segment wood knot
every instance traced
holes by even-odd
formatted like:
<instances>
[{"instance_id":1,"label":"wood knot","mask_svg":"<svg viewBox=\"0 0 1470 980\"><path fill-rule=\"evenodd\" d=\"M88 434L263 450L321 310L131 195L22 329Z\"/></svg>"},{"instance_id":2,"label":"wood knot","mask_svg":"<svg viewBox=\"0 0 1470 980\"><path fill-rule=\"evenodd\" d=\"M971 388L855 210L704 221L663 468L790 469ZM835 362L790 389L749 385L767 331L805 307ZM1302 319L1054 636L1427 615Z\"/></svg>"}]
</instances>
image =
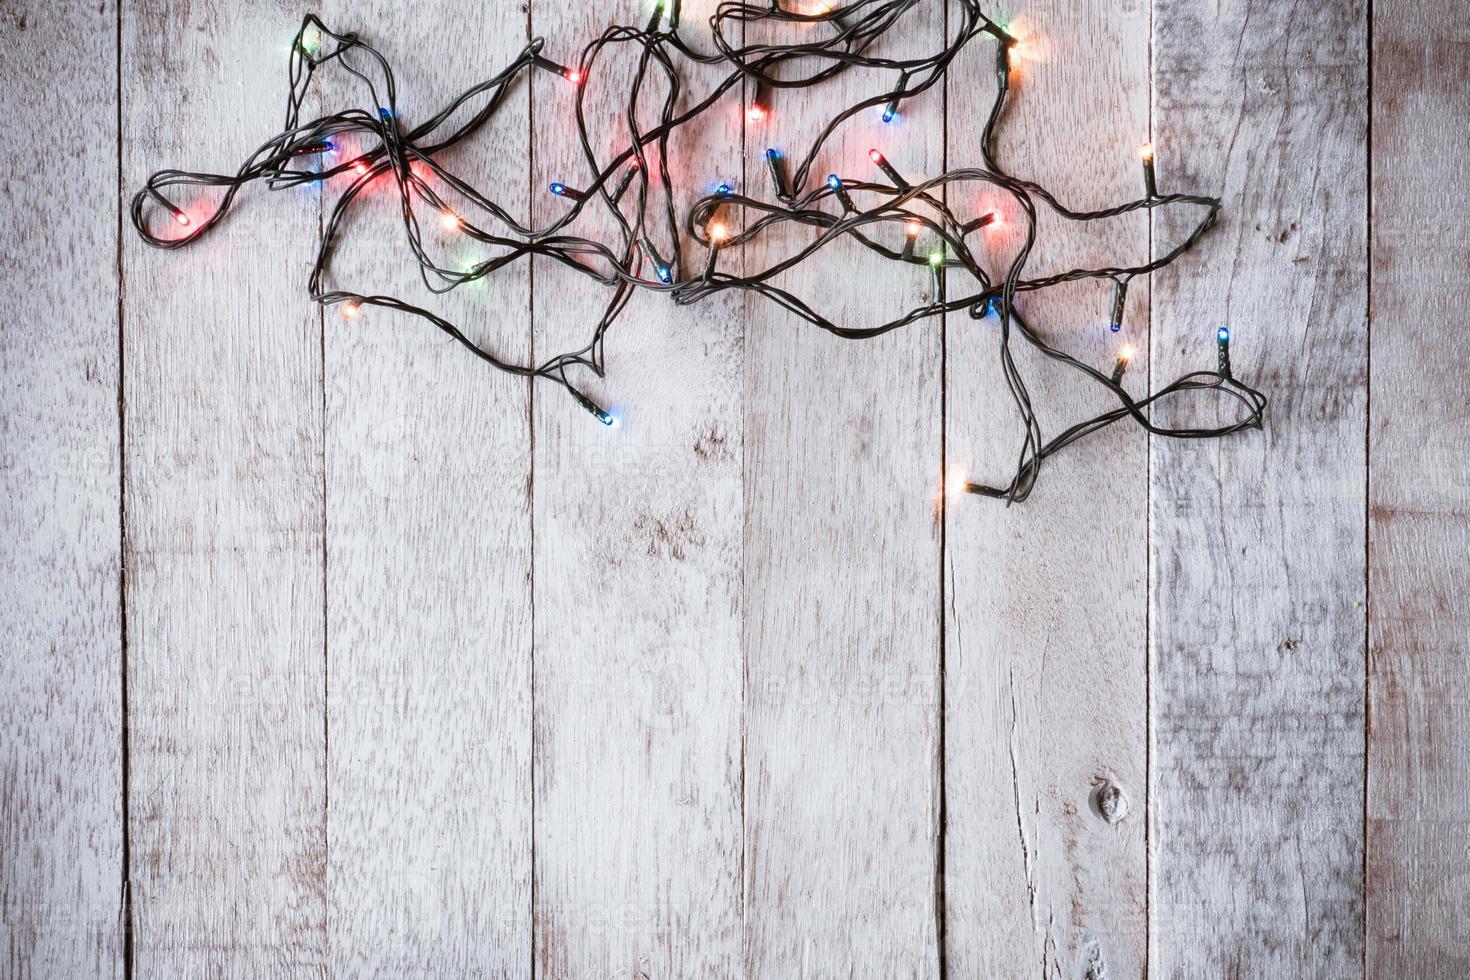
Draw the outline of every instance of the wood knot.
<instances>
[{"instance_id":1,"label":"wood knot","mask_svg":"<svg viewBox=\"0 0 1470 980\"><path fill-rule=\"evenodd\" d=\"M1126 816L1128 805L1127 797L1121 788L1109 780L1104 779L1095 788L1092 795L1092 808L1099 817L1109 824L1116 824Z\"/></svg>"}]
</instances>

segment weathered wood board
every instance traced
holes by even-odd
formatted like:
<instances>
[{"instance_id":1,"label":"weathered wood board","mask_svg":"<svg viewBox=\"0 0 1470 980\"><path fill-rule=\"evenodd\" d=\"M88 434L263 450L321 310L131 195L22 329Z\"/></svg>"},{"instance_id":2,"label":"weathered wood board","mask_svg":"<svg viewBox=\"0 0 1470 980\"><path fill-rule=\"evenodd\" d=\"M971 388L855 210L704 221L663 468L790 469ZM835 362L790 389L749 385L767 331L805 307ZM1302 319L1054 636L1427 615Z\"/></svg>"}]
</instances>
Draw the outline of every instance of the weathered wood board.
<instances>
[{"instance_id":1,"label":"weathered wood board","mask_svg":"<svg viewBox=\"0 0 1470 980\"><path fill-rule=\"evenodd\" d=\"M5 307L0 323L0 684L0 976L122 976L124 954L124 747L119 435L118 228L114 207L116 176L116 9L107 4L66 7L46 14L34 3L0 8L0 62L5 83L10 127L42 138L7 141L0 185L0 295ZM72 78L64 139L58 136L54 77ZM56 35L102 38L97 49L52 43Z\"/></svg>"},{"instance_id":2,"label":"weathered wood board","mask_svg":"<svg viewBox=\"0 0 1470 980\"><path fill-rule=\"evenodd\" d=\"M1371 214L1372 296L1369 462L1369 766L1367 776L1367 971L1370 976L1449 978L1470 975L1470 730L1470 473L1470 355L1458 336L1467 315L1466 287L1470 280L1470 247L1460 221L1470 187L1470 38L1460 4L1382 4L1374 15Z\"/></svg>"},{"instance_id":3,"label":"weathered wood board","mask_svg":"<svg viewBox=\"0 0 1470 980\"><path fill-rule=\"evenodd\" d=\"M941 323L935 318L871 341L854 342L832 336L753 296L747 310L746 374L744 643L745 651L746 966L750 977L928 976L937 970L940 783L939 650L940 525L932 505L940 481ZM804 186L795 186L797 168L820 130L841 108L894 87L896 72L852 71L807 91L774 90L767 118L746 128L746 193L770 199L774 193L763 159L767 147L782 151L794 192L801 193L833 172L859 181L881 180L867 154L876 147L914 180L942 169L944 105L937 87L886 126L877 107L849 120L819 153ZM882 322L932 296L928 269L895 267L844 238L774 282L817 305L830 320L846 325ZM937 5L919 5L877 50L893 57L935 51L942 43L944 24ZM812 228L783 226L748 247L748 270L767 267L816 236ZM786 32L828 29L792 25Z\"/></svg>"},{"instance_id":4,"label":"weathered wood board","mask_svg":"<svg viewBox=\"0 0 1470 980\"><path fill-rule=\"evenodd\" d=\"M328 754L327 884L330 970L339 976L414 976L429 968L446 976L531 977L531 448L528 442L528 382L492 369L423 321L366 306L355 320L328 310L324 323L327 647L325 653ZM515 58L526 42L522 5L504 0L486 4L365 2L327 2L320 16L336 33L356 31L381 50L394 67L399 127L409 130ZM475 340L517 360L529 353L529 272L524 262L449 295L434 296L420 280L408 246L393 181L384 175L360 197L333 259L331 282L344 288L403 296L456 322ZM529 153L529 85L522 79L490 122L439 162L471 184L486 186ZM458 269L487 258L480 244L440 225L442 216L420 200L416 207L425 247L439 264ZM330 66L322 72L324 109L376 108L362 82ZM437 177L430 184L466 222L500 230ZM526 182L511 180L497 187L496 199L515 215L527 212ZM486 95L446 122L446 133L485 105Z\"/></svg>"},{"instance_id":5,"label":"weathered wood board","mask_svg":"<svg viewBox=\"0 0 1470 980\"><path fill-rule=\"evenodd\" d=\"M316 239L320 208L312 200L254 190L223 230L189 249L170 253L148 250L129 227L123 235L124 508L128 647L129 819L134 976L300 975L323 968L326 952L326 846L321 334L317 310L305 300L306 258ZM282 100L258 98L263 86L284 84L286 52L297 25L272 5L207 3L187 6L144 0L122 6L122 189L129 194L154 170L170 165L233 172L243 152L279 129ZM206 202L175 201L195 217L207 212Z\"/></svg>"},{"instance_id":6,"label":"weathered wood board","mask_svg":"<svg viewBox=\"0 0 1470 980\"><path fill-rule=\"evenodd\" d=\"M375 309L350 323L308 302L307 268L336 188L248 193L209 241L167 255L144 248L127 224L127 200L152 169L228 170L279 126L288 46L305 10L255 2L127 0L118 7L13 3L0 13L0 62L18 135L4 145L0 467L0 929L4 976L971 977L1464 976L1470 889L1465 591L1470 578L1470 388L1459 343L1468 254L1456 218L1470 196L1465 27L1453 2L1265 8L1182 0L994 5L1024 38L999 153L1007 168L1089 208L1137 196L1137 143L1155 141L1161 189L1221 194L1222 222L1180 264L1133 288L1122 334L1107 331L1108 290L1088 283L1022 302L1039 330L1104 367L1131 342L1130 391L1214 364L1214 328L1230 324L1236 370L1271 398L1265 430L1210 443L1152 439L1122 427L1058 455L1024 506L941 494L945 473L1005 480L1020 438L995 360L995 321L951 315L860 344L834 339L764 300L728 292L691 308L641 293L608 337L607 376L574 378L623 421L602 428L555 385L501 376L422 324ZM398 70L400 117L410 125L544 35L547 55L566 64L612 22L646 24L651 6L329 0L322 17L379 45ZM517 263L470 290L429 298L409 264L393 200L367 200L330 272L334 284L422 300L516 360L534 360L585 340L606 296L547 260ZM518 82L499 118L443 162L543 226L567 206L544 186L584 178L567 81L539 72ZM831 112L894 81L856 71L803 94L774 93L767 119L749 120L737 95L672 145L677 210L722 180L767 198L766 147L798 160ZM873 177L869 146L915 177L978 162L994 49L981 39L938 88L883 125L878 109L841 129L809 173ZM838 244L778 281L846 324L884 318L929 296L931 281ZM1044 218L1031 271L1162 254L1192 215L1112 220L1091 233ZM1048 432L1102 407L1057 366L1017 353ZM599 153L627 142L614 106L634 77L629 57L609 51L606 80L585 92ZM911 10L885 53L931 51L957 22L955 6L933 2ZM786 228L720 261L759 268L809 232ZM367 104L358 84L328 74L307 111ZM715 0L688 0L683 35L705 51ZM484 257L425 218L429 246L468 263ZM999 204L970 187L950 194L961 213ZM1015 240L1004 227L984 233L998 264ZM1110 820L1096 804L1101 787L1121 792ZM1167 409L1170 421L1215 414L1198 405ZM716 76L692 70L686 100Z\"/></svg>"},{"instance_id":7,"label":"weathered wood board","mask_svg":"<svg viewBox=\"0 0 1470 980\"><path fill-rule=\"evenodd\" d=\"M1154 4L1154 134L1161 191L1200 187L1223 196L1228 208L1196 254L1160 273L1153 291L1152 356L1156 380L1214 364L1216 327L1230 326L1235 372L1263 389L1271 400L1263 431L1212 443L1153 439L1150 488L1151 820L1150 972L1159 976L1357 976L1363 972L1364 576L1366 385L1366 26L1361 5L1343 0L1298 9L1161 0ZM1165 213L1154 220L1155 252L1177 240L1186 217ZM1214 418L1213 409L1192 404L1168 416Z\"/></svg>"},{"instance_id":8,"label":"weathered wood board","mask_svg":"<svg viewBox=\"0 0 1470 980\"><path fill-rule=\"evenodd\" d=\"M953 493L946 498L945 699L946 790L945 887L950 957L955 976L1139 976L1146 956L1146 680L1147 440L1134 426L1120 425L1049 460L1033 495L1021 506ZM1145 8L1037 3L997 7L994 13L1023 41L1013 56L1007 109L998 129L997 162L1012 175L1041 183L1074 209L1099 208L1135 199L1143 193L1136 148L1148 135L1148 20ZM1005 485L1016 465L1024 429L1000 368L998 317L973 320L964 313L949 317L945 457L949 477ZM1086 282L1021 297L1017 309L1048 341L1106 372L1126 344L1139 351L1126 376L1129 390L1141 395L1147 383L1148 281L1135 280L1121 331L1110 331L1112 290L1107 282ZM1058 219L1039 201L1038 239L1025 274L1040 275L1078 267L1142 264L1149 255L1148 220L1140 214L1083 225ZM1102 391L1013 336L1012 350L1027 385L1036 394L1045 436L1110 407ZM1010 196L974 182L950 193L950 205L969 217L994 209L1002 219L970 238L999 279L1018 248L1025 220ZM949 166L983 166L982 126L995 96L995 84L950 85ZM992 78L996 43L987 38L964 53L953 78ZM1096 805L1101 793L1111 793L1107 819Z\"/></svg>"},{"instance_id":9,"label":"weathered wood board","mask_svg":"<svg viewBox=\"0 0 1470 980\"><path fill-rule=\"evenodd\" d=\"M617 427L603 427L557 386L539 382L534 394L535 501L535 953L538 977L736 976L741 962L741 825L742 339L739 297L721 297L693 308L677 307L665 293L636 295L608 334L606 378L573 369L569 379L617 415ZM595 173L578 147L574 117L576 86L542 71L535 79L533 212L542 227L564 214L568 202L545 191L552 180L585 189ZM736 96L670 140L670 175L678 214L740 168L739 102ZM536 348L541 359L586 344L610 296L554 261L534 263ZM638 73L638 48L614 43L599 55L583 93L599 170L631 144L623 113ZM545 55L563 65L577 64L583 47L614 23L646 24L652 6L644 2L586 5L531 0L531 32L546 39ZM566 230L620 246L612 217L597 203ZM710 50L706 23L715 3L700 0L682 5L686 33L701 50ZM667 86L654 65L646 71L641 127L653 126ZM686 73L684 106L708 92L714 72ZM648 232L662 256L673 257L661 226ZM682 255L685 270L703 268L702 249Z\"/></svg>"}]
</instances>

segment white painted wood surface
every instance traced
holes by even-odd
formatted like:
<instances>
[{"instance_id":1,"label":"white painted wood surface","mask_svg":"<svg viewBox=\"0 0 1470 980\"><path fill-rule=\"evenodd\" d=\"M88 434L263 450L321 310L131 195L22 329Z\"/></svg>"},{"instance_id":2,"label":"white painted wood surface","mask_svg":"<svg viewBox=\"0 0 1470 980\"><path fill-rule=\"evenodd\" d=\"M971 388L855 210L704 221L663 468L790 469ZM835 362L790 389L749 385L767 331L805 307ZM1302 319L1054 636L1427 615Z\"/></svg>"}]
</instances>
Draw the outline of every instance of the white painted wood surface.
<instances>
[{"instance_id":1,"label":"white painted wood surface","mask_svg":"<svg viewBox=\"0 0 1470 980\"><path fill-rule=\"evenodd\" d=\"M259 191L231 218L229 231L176 254L148 250L128 227L123 236L123 359L129 763L128 809L134 976L301 975L322 968L326 951L321 343L317 313L302 301L308 263L279 243L315 241L318 208ZM241 143L255 147L279 127L282 101L257 99L259 86L280 84L294 25L266 6L182 6L150 1L123 4L121 22L122 189L129 196L155 168L178 165L233 171ZM208 210L204 199L176 204L198 217ZM241 276L239 288L221 288L227 268Z\"/></svg>"},{"instance_id":2,"label":"white painted wood surface","mask_svg":"<svg viewBox=\"0 0 1470 980\"><path fill-rule=\"evenodd\" d=\"M1465 610L1470 591L1470 439L1470 356L1455 331L1470 311L1465 295L1470 246L1458 220L1462 209L1445 205L1470 196L1470 39L1460 4L1381 4L1375 16L1372 125L1373 169L1371 241L1373 292L1371 338L1372 423L1369 434L1369 737L1366 886L1368 971L1373 975L1448 978L1470 975L1470 704L1470 614Z\"/></svg>"},{"instance_id":3,"label":"white painted wood surface","mask_svg":"<svg viewBox=\"0 0 1470 980\"><path fill-rule=\"evenodd\" d=\"M444 975L529 978L531 969L531 449L527 440L530 388L524 380L491 371L427 323L366 306L355 321L328 311L322 329L325 370L327 868L329 972L342 976L418 976L431 969ZM519 52L524 43L523 13L509 0L473 7L451 2L325 3L319 14L335 32L370 30L384 41L394 68L400 125L411 129ZM449 297L429 294L408 255L396 189L382 176L357 208L334 256L329 286L410 297L463 324L475 340L521 357L528 350L529 272L524 264ZM508 115L486 127L472 145L443 155L442 164L480 187L528 152L525 87L512 94ZM445 267L482 260L477 243L442 230L437 213L420 206L425 245ZM368 94L357 78L329 68L321 71L324 111L364 106ZM497 196L513 213L526 214L527 187L515 181ZM435 189L469 221L491 225L439 182ZM414 43L414 37L456 39L452 45ZM482 101L449 122L459 126Z\"/></svg>"},{"instance_id":4,"label":"white painted wood surface","mask_svg":"<svg viewBox=\"0 0 1470 980\"><path fill-rule=\"evenodd\" d=\"M1145 644L1147 533L1146 437L1131 428L1115 428L1054 457L1027 503L1008 508L973 499L949 499L945 559L947 815L945 858L949 948L954 976L1139 976L1145 960L1146 679ZM1148 8L1090 4L1082 17L1068 3L1031 3L996 9L1024 41L1015 58L997 162L1017 177L1041 182L1074 209L1103 207L1138 198L1143 188L1135 151L1148 132ZM1000 367L998 319L973 320L964 314L949 318L946 469L987 483L1004 484L1014 468L1024 432ZM1124 343L1148 350L1148 281L1132 285L1123 331L1111 333L1112 289L1099 281L1019 298L1021 314L1050 342L1107 371ZM1084 226L1056 218L1038 201L1041 221L1027 276L1081 267L1142 264L1148 256L1148 220L1140 214ZM1012 349L1049 434L1109 408L1101 393L1014 336ZM987 85L950 84L950 166L981 159L982 128L957 122L985 119L994 98L992 43L967 51L953 78L984 78ZM968 183L957 206L963 215L997 209L1004 221L971 239L994 257L988 269L999 280L1014 254L1023 227L1011 196ZM1143 393L1148 359L1140 355L1127 374L1129 390ZM1112 822L1096 809L1097 793L1119 793ZM1106 100L1095 95L1103 85L1119 86Z\"/></svg>"},{"instance_id":5,"label":"white painted wood surface","mask_svg":"<svg viewBox=\"0 0 1470 980\"><path fill-rule=\"evenodd\" d=\"M563 391L544 383L534 391L535 501L535 965L537 977L733 976L741 963L741 420L743 365L739 296L726 296L696 308L676 307L666 295L635 296L609 333L606 380L573 371L570 378L619 417L617 429L599 425ZM533 212L543 226L564 214L568 202L545 191L552 180L585 189L593 172L577 146L573 85L540 71L534 81L536 146L532 169ZM692 161L669 171L680 221L693 201L739 173L740 109L737 94L670 141L670 159ZM557 263L537 259L534 268L534 337L540 357L585 345L609 297ZM602 51L583 93L601 166L629 143L624 115L637 70L639 49L619 43ZM612 5L532 3L531 32L546 39L547 58L575 65L584 46L614 22L646 24L651 5L629 0ZM613 218L594 205L566 231L619 246ZM710 51L706 22L715 4L702 0L683 4L687 35ZM667 85L649 70L640 125L654 126ZM695 70L686 75L685 105L708 92L714 74ZM661 225L649 232L662 256L673 256ZM686 269L702 269L703 251L692 247L683 257Z\"/></svg>"},{"instance_id":6,"label":"white painted wood surface","mask_svg":"<svg viewBox=\"0 0 1470 980\"><path fill-rule=\"evenodd\" d=\"M122 976L124 952L122 921L125 833L123 825L124 738L120 544L119 362L116 186L116 12L107 5L63 8L53 14L26 3L0 9L0 65L26 65L24 73L2 68L11 125L19 132L57 133L52 77L71 77L73 100L63 138L8 143L0 183L0 303L0 600L0 864L0 976ZM108 38L101 50L53 43L58 34ZM74 186L57 181L58 170L76 179Z\"/></svg>"},{"instance_id":7,"label":"white painted wood surface","mask_svg":"<svg viewBox=\"0 0 1470 980\"><path fill-rule=\"evenodd\" d=\"M745 660L746 664L746 955L750 977L926 976L937 968L935 899L939 826L938 625L939 525L932 501L939 482L941 337L938 319L859 344L800 326L773 305L752 298L748 308L746 438ZM893 317L932 296L928 270L896 267L841 240L775 282L822 308L830 320L848 325ZM882 180L866 154L875 146L915 180L942 169L942 103L936 87L886 127L877 108L850 120L818 154L804 191L833 172L860 180ZM813 90L773 92L770 119L746 130L747 193L773 194L763 155L768 146L783 152L790 181L822 126L854 101L891 89L898 79L892 72L851 72ZM943 21L933 6L912 9L878 53L900 58L941 46ZM814 232L799 226L779 229L750 248L749 269L764 268L810 241Z\"/></svg>"},{"instance_id":8,"label":"white painted wood surface","mask_svg":"<svg viewBox=\"0 0 1470 980\"><path fill-rule=\"evenodd\" d=\"M1154 6L1154 136L1161 189L1208 187L1230 204L1217 229L1195 254L1160 274L1153 292L1152 352L1155 378L1169 378L1214 362L1213 330L1230 325L1235 372L1258 383L1271 400L1263 431L1224 443L1156 439L1152 442L1150 637L1152 724L1150 969L1159 976L1355 976L1363 972L1363 889L1365 557L1367 86L1363 8L1346 0L1298 8L1158 0ZM1176 239L1189 216L1155 213L1155 250ZM1170 417L1214 417L1198 400Z\"/></svg>"},{"instance_id":9,"label":"white painted wood surface","mask_svg":"<svg viewBox=\"0 0 1470 980\"><path fill-rule=\"evenodd\" d=\"M51 132L65 111L67 139L4 146L0 619L0 935L4 976L826 977L1464 976L1470 946L1466 628L1467 390L1455 334L1464 315L1465 43L1453 4L1276 8L1187 0L995 6L1027 36L1000 153L1010 168L1085 206L1136 196L1136 144L1153 135L1162 189L1223 194L1221 225L1150 290L1134 284L1124 336L1144 351L1129 387L1213 363L1213 327L1232 324L1236 367L1272 398L1265 431L1205 444L1110 433L1058 456L1026 505L938 498L943 466L998 479L1018 438L995 370L993 324L958 316L856 345L820 335L762 301L727 294L689 309L640 295L610 336L607 379L580 379L626 420L605 431L553 387L499 376L420 325L373 310L353 323L317 313L304 291L326 191L251 192L209 241L170 255L144 249L115 209L159 166L227 169L279 126L287 47L304 11L272 4L127 0L120 8L14 4L0 12L0 64L17 133ZM362 31L395 62L407 122L505 63L534 34L564 63L612 21L646 22L647 6L334 0L319 12L335 29ZM811 171L870 175L869 145L915 176L971 163L991 91L991 46L977 41L949 82L888 125L854 121ZM576 174L568 85L541 73L519 84L503 116L446 161L474 180L514 172L499 198L544 223L563 206L543 186ZM825 113L892 80L852 75L800 96L776 94L771 121L748 127L735 98L680 146L679 208L721 178L769 194L761 153L772 144L798 157ZM565 348L600 306L601 292L537 261L435 303L516 356ZM930 283L885 267L841 281L855 255L838 247L785 282L848 321L914 303ZM1046 223L1032 269L1157 252L1179 232L1175 216L1112 222L1096 237ZM416 294L389 209L369 206L332 280ZM1038 325L1111 363L1105 290L1089 285L1027 305ZM1021 359L1050 431L1091 408L1060 371ZM939 3L923 3L894 51L932 48L945 28ZM705 47L713 0L685 3L686 37ZM340 77L312 97L324 109L361 97ZM1111 823L1095 807L1104 780L1127 802ZM782 250L774 240L721 260L759 264Z\"/></svg>"}]
</instances>

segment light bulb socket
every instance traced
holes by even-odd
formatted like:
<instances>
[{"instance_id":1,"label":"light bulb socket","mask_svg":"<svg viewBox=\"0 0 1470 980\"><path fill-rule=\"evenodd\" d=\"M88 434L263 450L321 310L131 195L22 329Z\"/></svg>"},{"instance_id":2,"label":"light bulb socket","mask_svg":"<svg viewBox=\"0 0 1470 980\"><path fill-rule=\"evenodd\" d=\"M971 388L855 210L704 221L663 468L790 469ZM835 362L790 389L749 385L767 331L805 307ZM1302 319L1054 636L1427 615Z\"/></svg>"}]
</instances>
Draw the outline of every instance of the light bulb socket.
<instances>
[{"instance_id":1,"label":"light bulb socket","mask_svg":"<svg viewBox=\"0 0 1470 980\"><path fill-rule=\"evenodd\" d=\"M1121 331L1127 294L1127 280L1120 280L1115 283L1114 300L1110 320L1110 328L1112 332L1117 333Z\"/></svg>"},{"instance_id":2,"label":"light bulb socket","mask_svg":"<svg viewBox=\"0 0 1470 980\"><path fill-rule=\"evenodd\" d=\"M626 192L630 186L635 176L641 168L636 165L636 158L634 158L634 165L629 167L624 173L611 195L611 198L616 204Z\"/></svg>"},{"instance_id":3,"label":"light bulb socket","mask_svg":"<svg viewBox=\"0 0 1470 980\"><path fill-rule=\"evenodd\" d=\"M289 153L292 157L321 154L334 151L335 145L328 139L316 139L289 149Z\"/></svg>"},{"instance_id":4,"label":"light bulb socket","mask_svg":"<svg viewBox=\"0 0 1470 980\"><path fill-rule=\"evenodd\" d=\"M568 68L538 54L532 56L532 64L541 69L555 75L565 78L569 78L570 76Z\"/></svg>"},{"instance_id":5,"label":"light bulb socket","mask_svg":"<svg viewBox=\"0 0 1470 980\"><path fill-rule=\"evenodd\" d=\"M981 215L964 225L962 230L966 234L987 226L993 223L997 220L997 214L993 211L989 211Z\"/></svg>"},{"instance_id":6,"label":"light bulb socket","mask_svg":"<svg viewBox=\"0 0 1470 980\"><path fill-rule=\"evenodd\" d=\"M145 192L161 206L168 211L175 222L180 225L187 226L192 223L188 215L153 187L150 185L145 187Z\"/></svg>"},{"instance_id":7,"label":"light bulb socket","mask_svg":"<svg viewBox=\"0 0 1470 980\"><path fill-rule=\"evenodd\" d=\"M781 153L773 148L768 148L765 152L765 158L768 170L772 180L776 196L783 200L789 198L790 194L787 182L783 159Z\"/></svg>"},{"instance_id":8,"label":"light bulb socket","mask_svg":"<svg viewBox=\"0 0 1470 980\"><path fill-rule=\"evenodd\" d=\"M640 246L654 267L656 276L661 283L668 284L672 282L672 269L664 260L649 238L645 236L640 239Z\"/></svg>"},{"instance_id":9,"label":"light bulb socket","mask_svg":"<svg viewBox=\"0 0 1470 980\"><path fill-rule=\"evenodd\" d=\"M1229 330L1221 327L1217 332L1217 373L1223 379L1232 380L1232 371L1229 346Z\"/></svg>"},{"instance_id":10,"label":"light bulb socket","mask_svg":"<svg viewBox=\"0 0 1470 980\"><path fill-rule=\"evenodd\" d=\"M903 71L893 95L885 107L882 118L884 123L888 123L897 115L900 102L911 74L909 71Z\"/></svg>"},{"instance_id":11,"label":"light bulb socket","mask_svg":"<svg viewBox=\"0 0 1470 980\"><path fill-rule=\"evenodd\" d=\"M829 174L827 180L828 186L841 204L845 212L855 210L855 205L837 174Z\"/></svg>"},{"instance_id":12,"label":"light bulb socket","mask_svg":"<svg viewBox=\"0 0 1470 980\"><path fill-rule=\"evenodd\" d=\"M999 24L988 20L983 30L997 38L1002 47L1011 47L1018 43L1018 39L1006 31Z\"/></svg>"},{"instance_id":13,"label":"light bulb socket","mask_svg":"<svg viewBox=\"0 0 1470 980\"><path fill-rule=\"evenodd\" d=\"M870 161L894 183L896 189L903 191L908 190L910 186L900 173L890 164L882 153L874 149L869 151Z\"/></svg>"},{"instance_id":14,"label":"light bulb socket","mask_svg":"<svg viewBox=\"0 0 1470 980\"><path fill-rule=\"evenodd\" d=\"M1158 197L1156 181L1155 164L1153 156L1149 155L1142 159L1145 190L1147 199L1152 199Z\"/></svg>"},{"instance_id":15,"label":"light bulb socket","mask_svg":"<svg viewBox=\"0 0 1470 980\"><path fill-rule=\"evenodd\" d=\"M771 94L769 86L762 81L758 79L754 83L747 109L747 118L753 121L765 118L771 112Z\"/></svg>"},{"instance_id":16,"label":"light bulb socket","mask_svg":"<svg viewBox=\"0 0 1470 980\"><path fill-rule=\"evenodd\" d=\"M603 424L610 427L616 425L616 418L595 403L589 398L576 389L569 386L568 390L581 406Z\"/></svg>"}]
</instances>

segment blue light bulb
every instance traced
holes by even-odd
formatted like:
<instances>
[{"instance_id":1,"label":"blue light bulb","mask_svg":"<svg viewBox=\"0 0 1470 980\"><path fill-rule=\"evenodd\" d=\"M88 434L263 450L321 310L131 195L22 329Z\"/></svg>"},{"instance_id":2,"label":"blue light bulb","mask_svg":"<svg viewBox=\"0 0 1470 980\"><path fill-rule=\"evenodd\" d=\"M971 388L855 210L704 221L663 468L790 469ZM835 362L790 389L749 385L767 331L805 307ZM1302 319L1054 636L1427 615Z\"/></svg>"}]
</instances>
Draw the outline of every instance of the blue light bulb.
<instances>
[{"instance_id":1,"label":"blue light bulb","mask_svg":"<svg viewBox=\"0 0 1470 980\"><path fill-rule=\"evenodd\" d=\"M1217 341L1221 344L1225 344L1229 342L1230 334L1228 327L1224 326L1220 326L1217 332Z\"/></svg>"},{"instance_id":2,"label":"blue light bulb","mask_svg":"<svg viewBox=\"0 0 1470 980\"><path fill-rule=\"evenodd\" d=\"M891 105L885 109L882 118L883 123L890 123L896 114L896 110Z\"/></svg>"},{"instance_id":3,"label":"blue light bulb","mask_svg":"<svg viewBox=\"0 0 1470 980\"><path fill-rule=\"evenodd\" d=\"M666 284L671 283L671 271L669 267L664 265L660 265L656 267L657 275L660 281Z\"/></svg>"},{"instance_id":4,"label":"blue light bulb","mask_svg":"<svg viewBox=\"0 0 1470 980\"><path fill-rule=\"evenodd\" d=\"M765 152L768 160L779 160L781 157L781 152L774 148L768 148Z\"/></svg>"},{"instance_id":5,"label":"blue light bulb","mask_svg":"<svg viewBox=\"0 0 1470 980\"><path fill-rule=\"evenodd\" d=\"M559 182L552 182L549 186L550 192L558 196L565 196L566 190L565 185Z\"/></svg>"},{"instance_id":6,"label":"blue light bulb","mask_svg":"<svg viewBox=\"0 0 1470 980\"><path fill-rule=\"evenodd\" d=\"M722 196L727 196L732 193L732 187L727 183L721 183L715 188L715 193Z\"/></svg>"},{"instance_id":7,"label":"blue light bulb","mask_svg":"<svg viewBox=\"0 0 1470 980\"><path fill-rule=\"evenodd\" d=\"M842 185L841 179L835 174L828 174L827 181L828 186L833 189L839 189Z\"/></svg>"}]
</instances>

